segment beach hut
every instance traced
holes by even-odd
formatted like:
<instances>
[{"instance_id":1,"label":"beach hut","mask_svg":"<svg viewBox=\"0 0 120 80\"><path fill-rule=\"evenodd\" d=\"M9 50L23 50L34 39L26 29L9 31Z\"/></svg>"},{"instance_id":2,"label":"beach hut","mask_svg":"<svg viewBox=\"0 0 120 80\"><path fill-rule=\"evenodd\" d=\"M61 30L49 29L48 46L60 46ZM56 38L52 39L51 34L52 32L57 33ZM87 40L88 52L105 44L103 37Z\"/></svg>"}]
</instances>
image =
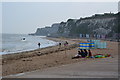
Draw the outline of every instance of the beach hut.
<instances>
[{"instance_id":1,"label":"beach hut","mask_svg":"<svg viewBox=\"0 0 120 80\"><path fill-rule=\"evenodd\" d=\"M100 35L95 36L97 37L98 40L100 37Z\"/></svg>"},{"instance_id":2,"label":"beach hut","mask_svg":"<svg viewBox=\"0 0 120 80\"><path fill-rule=\"evenodd\" d=\"M88 34L86 34L86 38L90 38L90 35Z\"/></svg>"},{"instance_id":3,"label":"beach hut","mask_svg":"<svg viewBox=\"0 0 120 80\"><path fill-rule=\"evenodd\" d=\"M105 35L101 35L101 39L105 39Z\"/></svg>"},{"instance_id":4,"label":"beach hut","mask_svg":"<svg viewBox=\"0 0 120 80\"><path fill-rule=\"evenodd\" d=\"M94 34L93 37L96 38L96 34Z\"/></svg>"},{"instance_id":5,"label":"beach hut","mask_svg":"<svg viewBox=\"0 0 120 80\"><path fill-rule=\"evenodd\" d=\"M80 38L84 37L82 36L84 35L80 34Z\"/></svg>"}]
</instances>

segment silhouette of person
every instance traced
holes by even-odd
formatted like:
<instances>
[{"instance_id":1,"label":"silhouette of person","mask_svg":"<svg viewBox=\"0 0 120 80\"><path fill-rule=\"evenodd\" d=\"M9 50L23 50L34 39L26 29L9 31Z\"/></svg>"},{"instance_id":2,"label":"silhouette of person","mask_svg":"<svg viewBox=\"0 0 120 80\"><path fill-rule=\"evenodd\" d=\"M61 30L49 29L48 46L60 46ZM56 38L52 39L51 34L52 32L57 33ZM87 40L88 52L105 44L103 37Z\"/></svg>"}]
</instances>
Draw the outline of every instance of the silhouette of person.
<instances>
[{"instance_id":1,"label":"silhouette of person","mask_svg":"<svg viewBox=\"0 0 120 80\"><path fill-rule=\"evenodd\" d=\"M41 44L39 43L38 43L38 44L39 49Z\"/></svg>"},{"instance_id":2,"label":"silhouette of person","mask_svg":"<svg viewBox=\"0 0 120 80\"><path fill-rule=\"evenodd\" d=\"M89 55L87 56L92 57L92 52L89 50L88 49Z\"/></svg>"},{"instance_id":3,"label":"silhouette of person","mask_svg":"<svg viewBox=\"0 0 120 80\"><path fill-rule=\"evenodd\" d=\"M76 56L71 58L73 59L82 57L86 57L86 56L85 52L81 49L80 48L80 52L79 50L77 55L74 55Z\"/></svg>"},{"instance_id":4,"label":"silhouette of person","mask_svg":"<svg viewBox=\"0 0 120 80\"><path fill-rule=\"evenodd\" d=\"M62 44L60 43L59 43L59 47L60 49Z\"/></svg>"},{"instance_id":5,"label":"silhouette of person","mask_svg":"<svg viewBox=\"0 0 120 80\"><path fill-rule=\"evenodd\" d=\"M72 57L72 59L79 58L81 56L81 52L79 50L76 56L75 54L75 57Z\"/></svg>"},{"instance_id":6,"label":"silhouette of person","mask_svg":"<svg viewBox=\"0 0 120 80\"><path fill-rule=\"evenodd\" d=\"M82 50L84 49L80 49L81 53L80 52L81 57L86 57L86 55L84 51Z\"/></svg>"},{"instance_id":7,"label":"silhouette of person","mask_svg":"<svg viewBox=\"0 0 120 80\"><path fill-rule=\"evenodd\" d=\"M88 54L88 53L86 49L84 49L85 58L87 56Z\"/></svg>"},{"instance_id":8,"label":"silhouette of person","mask_svg":"<svg viewBox=\"0 0 120 80\"><path fill-rule=\"evenodd\" d=\"M67 40L66 42L65 40L64 46L67 46L68 44Z\"/></svg>"}]
</instances>

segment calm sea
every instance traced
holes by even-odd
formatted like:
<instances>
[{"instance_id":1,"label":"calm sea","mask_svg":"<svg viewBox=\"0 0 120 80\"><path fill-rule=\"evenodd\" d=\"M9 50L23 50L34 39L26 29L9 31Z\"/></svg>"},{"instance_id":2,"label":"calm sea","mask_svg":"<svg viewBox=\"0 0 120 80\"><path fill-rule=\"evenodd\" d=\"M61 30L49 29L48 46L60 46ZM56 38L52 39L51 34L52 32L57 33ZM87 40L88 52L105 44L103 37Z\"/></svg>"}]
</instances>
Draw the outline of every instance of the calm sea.
<instances>
[{"instance_id":1,"label":"calm sea","mask_svg":"<svg viewBox=\"0 0 120 80\"><path fill-rule=\"evenodd\" d=\"M57 43L53 41L45 39L45 38L42 37L44 36L34 36L23 34L4 34L0 35L0 54L6 54L20 52L25 51L34 50L39 48L37 44L38 44L39 41L41 44L41 48L45 48L45 47L57 45ZM26 40L23 40L24 39Z\"/></svg>"}]
</instances>

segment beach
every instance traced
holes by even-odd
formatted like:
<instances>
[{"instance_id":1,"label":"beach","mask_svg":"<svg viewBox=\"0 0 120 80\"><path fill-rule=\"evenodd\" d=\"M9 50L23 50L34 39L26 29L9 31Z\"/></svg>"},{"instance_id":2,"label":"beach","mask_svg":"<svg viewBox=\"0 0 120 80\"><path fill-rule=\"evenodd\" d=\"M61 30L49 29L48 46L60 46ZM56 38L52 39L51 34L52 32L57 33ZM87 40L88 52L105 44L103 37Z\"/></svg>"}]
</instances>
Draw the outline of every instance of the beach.
<instances>
[{"instance_id":1,"label":"beach","mask_svg":"<svg viewBox=\"0 0 120 80\"><path fill-rule=\"evenodd\" d=\"M66 48L63 44L61 47L57 46L53 46L45 48L33 50L34 51L29 51L23 52L12 54L6 54L2 56L2 75L5 76L21 73L33 71L37 70L41 70L46 69L52 67L57 67L63 65L77 63L88 62L92 62L94 63L96 61L100 62L98 61L104 58L84 58L72 59L72 57L76 55L78 50L77 50L79 42L84 42L87 40L85 39L76 39L60 38L47 38L47 39L59 42L63 42L68 41L69 44ZM92 49L92 54L111 54L111 57L105 59L114 58L116 60L118 60L118 42L114 42L106 41L107 43L108 44L106 49Z\"/></svg>"}]
</instances>

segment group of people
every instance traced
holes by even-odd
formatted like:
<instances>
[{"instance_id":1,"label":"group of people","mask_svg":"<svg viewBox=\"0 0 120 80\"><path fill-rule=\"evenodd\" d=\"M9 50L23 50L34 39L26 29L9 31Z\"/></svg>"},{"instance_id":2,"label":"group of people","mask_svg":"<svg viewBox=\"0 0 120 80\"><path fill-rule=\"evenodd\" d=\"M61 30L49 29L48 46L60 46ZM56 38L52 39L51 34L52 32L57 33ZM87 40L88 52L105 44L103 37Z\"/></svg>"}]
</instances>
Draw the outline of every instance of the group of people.
<instances>
[{"instance_id":1,"label":"group of people","mask_svg":"<svg viewBox=\"0 0 120 80\"><path fill-rule=\"evenodd\" d=\"M66 42L65 40L64 46L67 46L68 44L67 40ZM59 45L59 49L61 47L62 43L60 41Z\"/></svg>"},{"instance_id":2,"label":"group of people","mask_svg":"<svg viewBox=\"0 0 120 80\"><path fill-rule=\"evenodd\" d=\"M73 58L72 56L72 59L83 57L84 58L88 56L89 57L93 56L92 55L91 50L90 52L90 48L89 50L83 49L79 49L81 50L78 50L77 56L76 54ZM66 42L65 40L64 46L67 46L68 44L67 40ZM41 44L42 43L38 43L38 47L40 48ZM59 43L59 49L61 47L62 43Z\"/></svg>"},{"instance_id":3,"label":"group of people","mask_svg":"<svg viewBox=\"0 0 120 80\"><path fill-rule=\"evenodd\" d=\"M88 51L85 49L80 49L78 52L78 54L71 58L73 59L83 57L83 58L88 56L91 57L92 55L91 51L89 49Z\"/></svg>"}]
</instances>

